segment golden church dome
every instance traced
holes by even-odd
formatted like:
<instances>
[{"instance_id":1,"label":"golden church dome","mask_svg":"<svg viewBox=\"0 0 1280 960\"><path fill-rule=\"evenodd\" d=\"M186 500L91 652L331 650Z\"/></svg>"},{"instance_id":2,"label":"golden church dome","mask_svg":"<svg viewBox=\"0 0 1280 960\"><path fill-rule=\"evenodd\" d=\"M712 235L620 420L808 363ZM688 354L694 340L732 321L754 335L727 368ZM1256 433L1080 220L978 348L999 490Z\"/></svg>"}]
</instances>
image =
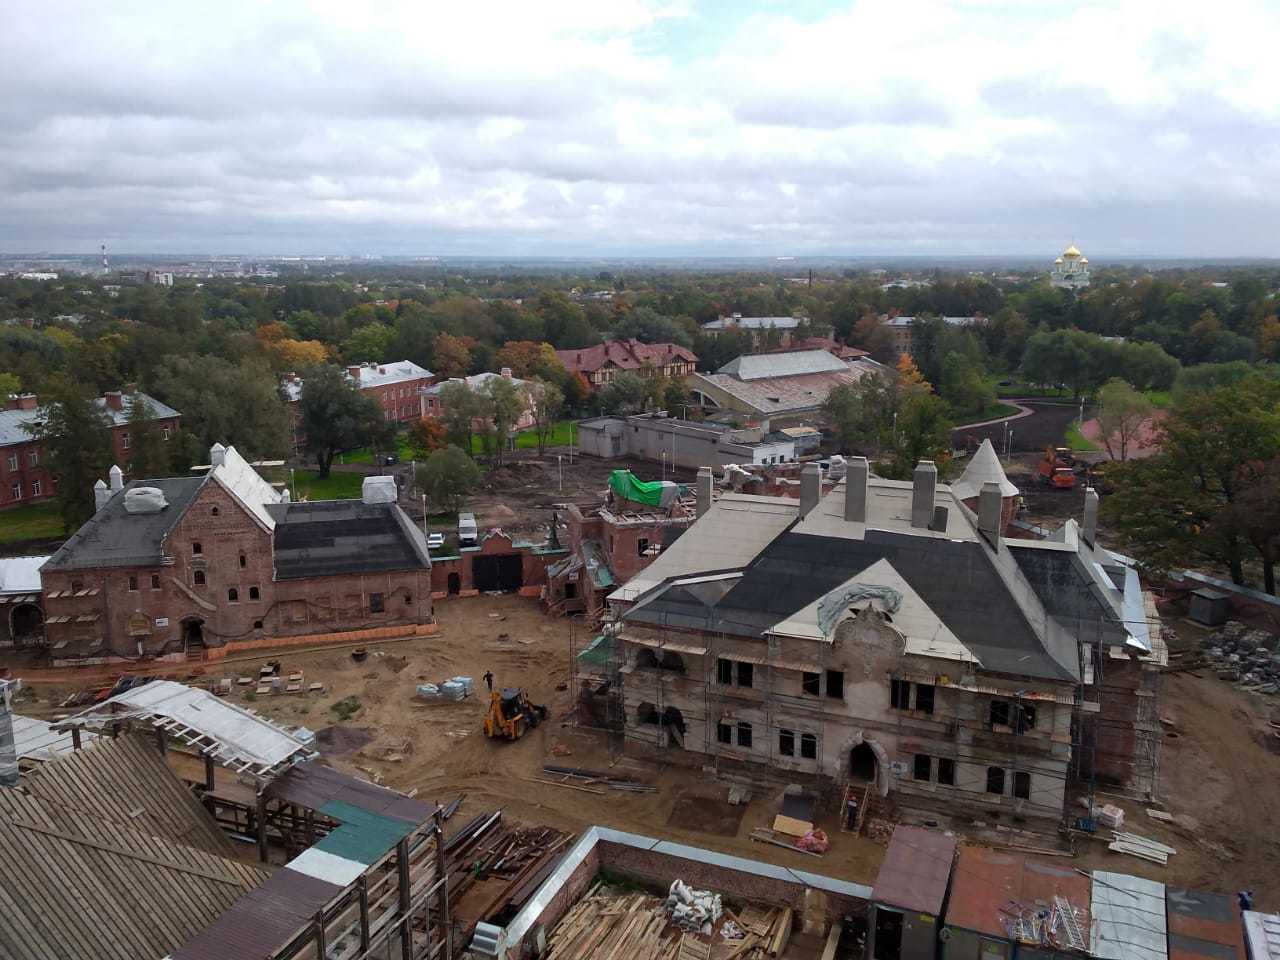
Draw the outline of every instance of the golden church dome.
<instances>
[{"instance_id":1,"label":"golden church dome","mask_svg":"<svg viewBox=\"0 0 1280 960\"><path fill-rule=\"evenodd\" d=\"M1063 253L1063 257L1068 258L1080 258L1082 255L1078 248L1072 243Z\"/></svg>"}]
</instances>

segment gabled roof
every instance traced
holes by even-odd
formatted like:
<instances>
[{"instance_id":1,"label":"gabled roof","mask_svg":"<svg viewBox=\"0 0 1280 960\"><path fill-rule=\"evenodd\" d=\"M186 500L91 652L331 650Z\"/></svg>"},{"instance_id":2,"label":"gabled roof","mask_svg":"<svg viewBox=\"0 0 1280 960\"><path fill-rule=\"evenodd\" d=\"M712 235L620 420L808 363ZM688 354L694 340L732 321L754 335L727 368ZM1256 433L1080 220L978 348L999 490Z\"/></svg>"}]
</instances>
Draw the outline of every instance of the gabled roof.
<instances>
[{"instance_id":1,"label":"gabled roof","mask_svg":"<svg viewBox=\"0 0 1280 960\"><path fill-rule=\"evenodd\" d=\"M355 368L357 372L352 378L361 389L433 377L432 372L409 360L367 363Z\"/></svg>"},{"instance_id":2,"label":"gabled roof","mask_svg":"<svg viewBox=\"0 0 1280 960\"><path fill-rule=\"evenodd\" d=\"M825 349L808 350L740 356L721 367L716 373L731 375L742 381L847 370L848 365Z\"/></svg>"},{"instance_id":3,"label":"gabled roof","mask_svg":"<svg viewBox=\"0 0 1280 960\"><path fill-rule=\"evenodd\" d=\"M626 370L639 369L647 363L657 366L674 362L697 362L697 356L687 348L675 343L646 344L633 338L625 340L613 340L585 348L557 350L556 354L569 372L591 373L610 366Z\"/></svg>"},{"instance_id":4,"label":"gabled roof","mask_svg":"<svg viewBox=\"0 0 1280 960\"><path fill-rule=\"evenodd\" d=\"M800 325L802 318L790 316L758 317L746 317L738 315L720 317L703 325L702 330L721 331L732 329L736 327L747 330L759 330L770 329L787 330L794 329Z\"/></svg>"},{"instance_id":5,"label":"gabled roof","mask_svg":"<svg viewBox=\"0 0 1280 960\"><path fill-rule=\"evenodd\" d=\"M212 469L211 476L222 486L268 530L273 529L274 521L266 506L284 501L284 494L278 491L257 472L232 446L222 450L222 462Z\"/></svg>"},{"instance_id":6,"label":"gabled roof","mask_svg":"<svg viewBox=\"0 0 1280 960\"><path fill-rule=\"evenodd\" d=\"M0 446L25 443L33 439L26 427L32 427L44 417L43 409L38 408L33 410L12 409L0 410ZM137 400L145 400L152 411L154 420L181 416L179 412L149 395L140 392L133 394L122 394L122 410L111 409L102 397L94 399L100 412L104 413L114 426L122 425L127 422L132 405Z\"/></svg>"},{"instance_id":7,"label":"gabled roof","mask_svg":"<svg viewBox=\"0 0 1280 960\"><path fill-rule=\"evenodd\" d=\"M44 570L79 569L108 566L152 566L163 562L164 539L181 518L206 481L203 476L130 481L77 530L45 563ZM160 488L167 505L157 513L128 513L125 509L126 491L143 486Z\"/></svg>"}]
</instances>

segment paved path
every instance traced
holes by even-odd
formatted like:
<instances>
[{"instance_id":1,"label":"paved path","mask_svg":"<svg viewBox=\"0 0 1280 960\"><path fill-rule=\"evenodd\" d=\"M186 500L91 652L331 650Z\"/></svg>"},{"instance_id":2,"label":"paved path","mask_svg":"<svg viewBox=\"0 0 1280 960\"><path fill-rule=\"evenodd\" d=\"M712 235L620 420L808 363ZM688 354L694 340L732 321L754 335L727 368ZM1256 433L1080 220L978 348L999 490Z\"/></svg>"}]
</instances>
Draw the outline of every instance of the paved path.
<instances>
[{"instance_id":1,"label":"paved path","mask_svg":"<svg viewBox=\"0 0 1280 960\"><path fill-rule=\"evenodd\" d=\"M1126 459L1142 459L1152 455L1158 451L1158 443L1160 423L1167 413L1158 409L1152 416L1141 424L1129 442ZM1099 421L1095 417L1081 425L1081 434L1087 439L1101 446L1105 446ZM1113 438L1112 448L1118 452L1120 443L1117 433Z\"/></svg>"},{"instance_id":2,"label":"paved path","mask_svg":"<svg viewBox=\"0 0 1280 960\"><path fill-rule=\"evenodd\" d=\"M1008 416L977 422L965 424L954 427L953 431L973 429L1017 420L1032 415L1036 411L1022 404L1030 401L1002 400L1002 402L1017 408L1019 412Z\"/></svg>"}]
</instances>

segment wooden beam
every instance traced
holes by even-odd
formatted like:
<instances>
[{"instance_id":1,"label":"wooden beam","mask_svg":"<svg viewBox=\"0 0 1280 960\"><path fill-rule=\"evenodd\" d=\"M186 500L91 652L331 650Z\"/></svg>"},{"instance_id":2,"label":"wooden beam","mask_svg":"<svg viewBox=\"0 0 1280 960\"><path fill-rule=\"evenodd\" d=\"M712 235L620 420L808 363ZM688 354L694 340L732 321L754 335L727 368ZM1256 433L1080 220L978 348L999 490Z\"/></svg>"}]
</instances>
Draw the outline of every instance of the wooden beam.
<instances>
[{"instance_id":1,"label":"wooden beam","mask_svg":"<svg viewBox=\"0 0 1280 960\"><path fill-rule=\"evenodd\" d=\"M205 776L205 784L207 792L213 792L215 788L215 773L216 767L213 755L209 752L204 752Z\"/></svg>"},{"instance_id":2,"label":"wooden beam","mask_svg":"<svg viewBox=\"0 0 1280 960\"><path fill-rule=\"evenodd\" d=\"M363 874L357 878L360 913L360 941L362 954L367 953L369 949L369 909L367 885L367 875Z\"/></svg>"},{"instance_id":3,"label":"wooden beam","mask_svg":"<svg viewBox=\"0 0 1280 960\"><path fill-rule=\"evenodd\" d=\"M408 837L401 839L397 845L397 857L399 904L401 930L402 960L412 960L412 931L409 916L411 899L410 894L409 857Z\"/></svg>"},{"instance_id":4,"label":"wooden beam","mask_svg":"<svg viewBox=\"0 0 1280 960\"><path fill-rule=\"evenodd\" d=\"M265 794L259 793L257 797L256 810L256 824L257 842L260 861L264 863L268 861L267 840L267 830L266 799Z\"/></svg>"}]
</instances>

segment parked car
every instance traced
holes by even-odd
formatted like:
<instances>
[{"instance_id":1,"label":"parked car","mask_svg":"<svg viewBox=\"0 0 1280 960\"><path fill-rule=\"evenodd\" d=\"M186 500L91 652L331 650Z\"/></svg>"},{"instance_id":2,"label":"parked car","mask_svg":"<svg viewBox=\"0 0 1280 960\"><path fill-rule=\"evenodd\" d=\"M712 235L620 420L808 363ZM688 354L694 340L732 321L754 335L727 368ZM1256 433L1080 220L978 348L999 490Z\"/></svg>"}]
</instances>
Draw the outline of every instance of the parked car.
<instances>
[{"instance_id":1,"label":"parked car","mask_svg":"<svg viewBox=\"0 0 1280 960\"><path fill-rule=\"evenodd\" d=\"M427 538L427 544L429 549L437 549L442 548L445 544L445 534L437 532L435 533L430 533Z\"/></svg>"}]
</instances>

